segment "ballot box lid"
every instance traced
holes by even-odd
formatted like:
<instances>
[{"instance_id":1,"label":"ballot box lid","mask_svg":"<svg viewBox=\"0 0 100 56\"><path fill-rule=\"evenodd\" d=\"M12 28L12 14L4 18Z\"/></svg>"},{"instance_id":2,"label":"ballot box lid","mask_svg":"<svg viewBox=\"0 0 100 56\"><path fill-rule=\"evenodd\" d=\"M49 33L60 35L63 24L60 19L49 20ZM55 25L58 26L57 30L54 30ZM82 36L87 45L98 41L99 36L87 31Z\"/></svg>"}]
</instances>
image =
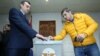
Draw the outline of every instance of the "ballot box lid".
<instances>
[{"instance_id":1,"label":"ballot box lid","mask_svg":"<svg viewBox=\"0 0 100 56\"><path fill-rule=\"evenodd\" d=\"M34 44L62 44L62 41L35 41Z\"/></svg>"}]
</instances>

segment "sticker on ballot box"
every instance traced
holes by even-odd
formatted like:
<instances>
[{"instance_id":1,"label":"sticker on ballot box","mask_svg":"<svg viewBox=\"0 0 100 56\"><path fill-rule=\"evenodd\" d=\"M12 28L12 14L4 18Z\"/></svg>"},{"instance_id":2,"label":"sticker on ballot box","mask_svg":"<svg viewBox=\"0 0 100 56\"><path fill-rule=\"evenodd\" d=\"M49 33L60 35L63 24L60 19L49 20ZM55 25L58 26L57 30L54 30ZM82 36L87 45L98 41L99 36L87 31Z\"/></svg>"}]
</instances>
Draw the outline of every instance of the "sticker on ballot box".
<instances>
[{"instance_id":1,"label":"sticker on ballot box","mask_svg":"<svg viewBox=\"0 0 100 56\"><path fill-rule=\"evenodd\" d=\"M42 56L57 56L55 54L55 50L51 48L45 48L42 53Z\"/></svg>"}]
</instances>

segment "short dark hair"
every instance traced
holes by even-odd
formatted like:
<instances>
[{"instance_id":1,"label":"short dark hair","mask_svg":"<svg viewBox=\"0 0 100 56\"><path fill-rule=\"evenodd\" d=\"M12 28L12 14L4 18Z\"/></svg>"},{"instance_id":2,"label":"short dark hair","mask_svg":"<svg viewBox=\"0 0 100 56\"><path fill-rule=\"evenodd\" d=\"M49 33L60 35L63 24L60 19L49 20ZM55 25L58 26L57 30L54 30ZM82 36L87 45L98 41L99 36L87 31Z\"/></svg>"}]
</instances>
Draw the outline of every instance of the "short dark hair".
<instances>
[{"instance_id":1,"label":"short dark hair","mask_svg":"<svg viewBox=\"0 0 100 56\"><path fill-rule=\"evenodd\" d=\"M62 16L63 16L63 12L66 11L67 12L72 11L68 8L64 8L63 10L62 8L61 15Z\"/></svg>"},{"instance_id":2,"label":"short dark hair","mask_svg":"<svg viewBox=\"0 0 100 56\"><path fill-rule=\"evenodd\" d=\"M32 4L28 1L25 0L21 1L20 5L21 4L25 5L23 4L26 2L31 5Z\"/></svg>"}]
</instances>

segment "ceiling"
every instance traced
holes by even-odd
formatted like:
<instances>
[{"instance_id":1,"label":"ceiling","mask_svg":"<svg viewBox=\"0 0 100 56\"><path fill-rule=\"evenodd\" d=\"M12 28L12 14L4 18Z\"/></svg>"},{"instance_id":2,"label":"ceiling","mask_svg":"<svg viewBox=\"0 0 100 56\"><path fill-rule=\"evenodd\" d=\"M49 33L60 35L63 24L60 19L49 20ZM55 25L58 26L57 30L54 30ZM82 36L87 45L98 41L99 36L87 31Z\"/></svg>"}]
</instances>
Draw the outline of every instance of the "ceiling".
<instances>
[{"instance_id":1,"label":"ceiling","mask_svg":"<svg viewBox=\"0 0 100 56\"><path fill-rule=\"evenodd\" d=\"M30 1L32 5L32 9L31 9L33 13L47 13L51 12L49 13L54 12L60 12L63 8L67 7L74 11L90 12L100 12L100 0L50 0L47 2L44 0L28 0ZM10 8L14 7L19 8L19 5L20 1L23 1L21 0L0 0L0 14L7 14Z\"/></svg>"}]
</instances>

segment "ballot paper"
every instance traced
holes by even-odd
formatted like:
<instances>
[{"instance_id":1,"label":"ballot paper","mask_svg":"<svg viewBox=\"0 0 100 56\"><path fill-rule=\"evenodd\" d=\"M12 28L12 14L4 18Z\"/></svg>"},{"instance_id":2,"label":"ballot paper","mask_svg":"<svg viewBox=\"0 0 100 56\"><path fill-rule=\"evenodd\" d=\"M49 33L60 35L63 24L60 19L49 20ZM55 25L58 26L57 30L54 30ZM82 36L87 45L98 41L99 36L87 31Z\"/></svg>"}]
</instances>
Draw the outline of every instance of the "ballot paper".
<instances>
[{"instance_id":1,"label":"ballot paper","mask_svg":"<svg viewBox=\"0 0 100 56\"><path fill-rule=\"evenodd\" d=\"M51 37L53 36L49 36L44 38L46 39L43 41L51 41Z\"/></svg>"}]
</instances>

